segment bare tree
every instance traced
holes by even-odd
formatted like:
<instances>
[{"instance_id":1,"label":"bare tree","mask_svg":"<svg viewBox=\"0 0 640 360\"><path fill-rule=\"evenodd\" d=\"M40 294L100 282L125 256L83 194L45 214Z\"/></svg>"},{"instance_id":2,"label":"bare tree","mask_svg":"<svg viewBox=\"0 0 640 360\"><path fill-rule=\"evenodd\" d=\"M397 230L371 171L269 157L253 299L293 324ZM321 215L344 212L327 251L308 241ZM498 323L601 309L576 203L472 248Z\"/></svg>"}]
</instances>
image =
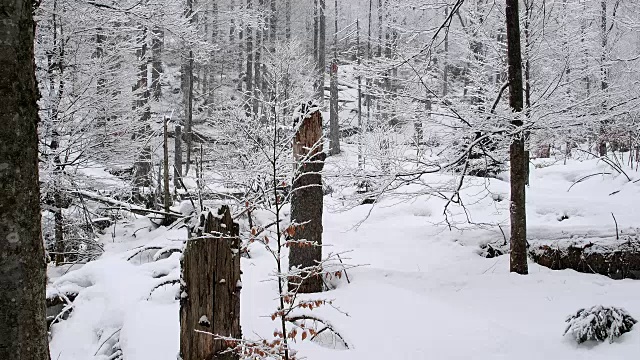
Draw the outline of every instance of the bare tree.
<instances>
[{"instance_id":1,"label":"bare tree","mask_svg":"<svg viewBox=\"0 0 640 360\"><path fill-rule=\"evenodd\" d=\"M506 0L506 17L508 60L508 68L510 104L514 117L511 123L514 127L515 134L510 146L510 156L511 168L510 172L511 196L510 216L511 220L511 236L510 271L522 274L528 274L527 254L526 221L526 184L527 170L529 163L525 151L525 141L522 129L524 124L522 119L523 101L522 60L521 51L518 0Z\"/></svg>"}]
</instances>

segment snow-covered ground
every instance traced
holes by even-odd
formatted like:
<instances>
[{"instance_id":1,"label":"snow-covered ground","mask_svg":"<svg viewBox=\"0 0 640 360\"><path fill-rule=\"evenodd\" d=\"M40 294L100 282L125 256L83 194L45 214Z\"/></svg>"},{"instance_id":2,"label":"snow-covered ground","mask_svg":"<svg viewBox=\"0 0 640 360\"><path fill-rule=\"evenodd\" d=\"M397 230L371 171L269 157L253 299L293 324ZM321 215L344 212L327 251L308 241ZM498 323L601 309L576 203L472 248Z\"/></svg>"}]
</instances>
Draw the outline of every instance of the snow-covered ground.
<instances>
[{"instance_id":1,"label":"snow-covered ground","mask_svg":"<svg viewBox=\"0 0 640 360\"><path fill-rule=\"evenodd\" d=\"M341 312L327 306L313 311L314 315L329 321L348 343L348 350L331 349L308 341L294 343L293 347L307 359L520 359L636 359L640 353L640 329L635 328L612 343L577 345L570 336L562 337L566 317L581 308L599 304L623 307L633 316L640 318L640 282L632 280L612 280L604 276L578 273L570 270L552 271L529 262L530 275L522 276L509 273L509 256L487 259L479 256L479 245L489 242L503 242L502 230L508 237L508 211L509 185L504 180L471 178L463 191L463 199L474 225L465 224L466 215L460 207L452 207L448 218L457 226L451 231L443 220L443 200L425 195L408 198L387 197L374 206L364 205L343 212L335 212L341 201L337 194L325 197L324 234L325 252L350 251L345 262L359 266L348 271L350 283L343 277L335 289L312 298L332 299ZM103 240L106 252L99 260L70 269L51 268L49 292L81 289L69 318L52 326L51 359L68 360L107 359L114 346L122 351L124 360L175 360L179 346L178 302L174 299L179 285L169 284L151 292L161 281L178 279L180 254L167 251L180 246L187 230L161 228L150 231L149 220L142 218L126 225L117 224L115 239L108 230ZM640 206L640 184L630 181L596 160L574 161L535 160L531 169L531 185L528 189L528 223L530 240L551 242L579 237L606 239L616 236L612 212L623 234L634 233ZM274 266L272 257L259 243L250 245L251 258L242 258L241 324L246 338L271 338L277 324L268 317L276 308L277 284L270 280ZM434 175L424 179L428 182L451 181L451 176ZM574 182L587 175L604 172L615 174L593 176L571 187ZM131 257L146 245L161 248L146 251ZM627 169L631 180L640 179L637 172Z\"/></svg>"}]
</instances>

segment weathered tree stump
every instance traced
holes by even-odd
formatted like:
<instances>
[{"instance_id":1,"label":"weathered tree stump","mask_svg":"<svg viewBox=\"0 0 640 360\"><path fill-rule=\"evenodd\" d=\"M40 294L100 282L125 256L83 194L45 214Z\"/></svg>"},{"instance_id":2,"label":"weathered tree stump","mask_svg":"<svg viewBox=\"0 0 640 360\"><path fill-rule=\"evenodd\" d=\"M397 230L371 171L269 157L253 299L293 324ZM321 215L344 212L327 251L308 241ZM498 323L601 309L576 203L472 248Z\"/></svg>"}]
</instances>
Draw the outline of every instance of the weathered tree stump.
<instances>
[{"instance_id":1,"label":"weathered tree stump","mask_svg":"<svg viewBox=\"0 0 640 360\"><path fill-rule=\"evenodd\" d=\"M240 278L239 225L233 222L229 208L224 205L218 212L217 216L210 212L200 216L200 226L193 230L197 237L188 240L181 262L180 327L180 355L182 360L238 359L238 355L230 351L228 342L217 337L224 337L237 339L241 337L240 320L240 297L241 283Z\"/></svg>"},{"instance_id":2,"label":"weathered tree stump","mask_svg":"<svg viewBox=\"0 0 640 360\"><path fill-rule=\"evenodd\" d=\"M322 142L322 116L318 108L307 108L297 120L299 124L293 143L293 157L296 165L292 187L291 202L291 222L300 225L295 228L293 239L300 242L290 244L289 269L304 269L319 265L322 258L322 223L323 197L321 172L323 168L326 155L323 151ZM304 293L322 292L323 281L321 275L312 275L309 271L304 271L298 276L290 276L289 281L289 290Z\"/></svg>"}]
</instances>

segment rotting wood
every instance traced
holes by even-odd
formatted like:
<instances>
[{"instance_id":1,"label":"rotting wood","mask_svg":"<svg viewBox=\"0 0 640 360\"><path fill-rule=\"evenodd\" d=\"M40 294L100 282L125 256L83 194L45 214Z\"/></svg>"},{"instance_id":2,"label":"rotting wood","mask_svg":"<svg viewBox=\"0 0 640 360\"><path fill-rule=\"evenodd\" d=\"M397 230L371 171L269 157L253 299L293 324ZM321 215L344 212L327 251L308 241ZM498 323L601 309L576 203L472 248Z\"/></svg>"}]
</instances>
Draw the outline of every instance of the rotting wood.
<instances>
[{"instance_id":1,"label":"rotting wood","mask_svg":"<svg viewBox=\"0 0 640 360\"><path fill-rule=\"evenodd\" d=\"M180 358L184 360L238 359L238 355L229 350L229 343L217 337L239 339L241 336L240 321L240 297L241 283L240 278L239 225L233 222L230 209L223 205L216 215L211 212L201 213L199 226L191 231L196 237L188 240L181 262L180 323Z\"/></svg>"}]
</instances>

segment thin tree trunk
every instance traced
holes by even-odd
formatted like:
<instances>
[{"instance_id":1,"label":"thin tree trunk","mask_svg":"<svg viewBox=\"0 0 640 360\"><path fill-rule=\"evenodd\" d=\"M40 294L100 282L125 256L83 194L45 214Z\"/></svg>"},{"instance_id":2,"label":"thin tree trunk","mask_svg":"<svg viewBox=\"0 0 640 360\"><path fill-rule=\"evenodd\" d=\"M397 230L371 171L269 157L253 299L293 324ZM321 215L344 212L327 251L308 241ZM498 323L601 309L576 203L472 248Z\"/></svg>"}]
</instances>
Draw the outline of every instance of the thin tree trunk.
<instances>
[{"instance_id":1,"label":"thin tree trunk","mask_svg":"<svg viewBox=\"0 0 640 360\"><path fill-rule=\"evenodd\" d=\"M247 56L246 63L246 70L245 79L246 83L245 100L245 111L247 117L252 117L252 112L253 84L253 48L252 27L248 24L245 29L246 35L246 52ZM253 5L251 0L247 0L247 9L250 11Z\"/></svg>"},{"instance_id":2,"label":"thin tree trunk","mask_svg":"<svg viewBox=\"0 0 640 360\"><path fill-rule=\"evenodd\" d=\"M319 27L318 4L318 0L313 0L313 21L314 19L313 28L313 51L314 63L316 67L316 72L317 70L319 61L318 57L319 51L318 43L319 44ZM317 82L318 80L316 76L315 83L316 93L318 85Z\"/></svg>"},{"instance_id":3,"label":"thin tree trunk","mask_svg":"<svg viewBox=\"0 0 640 360\"><path fill-rule=\"evenodd\" d=\"M331 65L330 82L330 155L336 155L340 153L340 138L338 112L338 99L339 95L338 90L338 60L337 56L338 36L338 2L335 0L334 34L333 39L333 60Z\"/></svg>"},{"instance_id":4,"label":"thin tree trunk","mask_svg":"<svg viewBox=\"0 0 640 360\"><path fill-rule=\"evenodd\" d=\"M324 105L324 92L326 60L326 14L325 16L326 9L326 5L325 0L319 0L319 23L318 46L318 84L317 95L321 109Z\"/></svg>"},{"instance_id":5,"label":"thin tree trunk","mask_svg":"<svg viewBox=\"0 0 640 360\"><path fill-rule=\"evenodd\" d=\"M363 134L362 109L362 77L359 73L357 78L358 84L358 133L358 165L361 170L364 166L363 147ZM356 21L356 49L357 53L356 54L358 69L360 71L361 62L360 43L360 23L358 18Z\"/></svg>"},{"instance_id":6,"label":"thin tree trunk","mask_svg":"<svg viewBox=\"0 0 640 360\"><path fill-rule=\"evenodd\" d=\"M277 25L277 11L276 0L270 0L270 34L269 39L272 52L276 51L275 50L276 37Z\"/></svg>"},{"instance_id":7,"label":"thin tree trunk","mask_svg":"<svg viewBox=\"0 0 640 360\"><path fill-rule=\"evenodd\" d=\"M137 82L132 89L137 93L134 109L140 114L140 118L137 131L134 137L141 138L148 134L150 130L150 126L149 121L151 117L149 99L150 95L148 85L148 68L149 62L147 56L147 29L142 25L137 41L139 47L136 52L138 64L138 77ZM145 146L134 163L134 174L133 178L135 187L151 187L152 170L151 157L151 151L149 147Z\"/></svg>"},{"instance_id":8,"label":"thin tree trunk","mask_svg":"<svg viewBox=\"0 0 640 360\"><path fill-rule=\"evenodd\" d=\"M449 59L449 30L445 32L444 42L444 46L443 77L443 98L448 94L448 73L449 67L448 69ZM445 18L447 18L449 14L449 8L448 4L445 8Z\"/></svg>"},{"instance_id":9,"label":"thin tree trunk","mask_svg":"<svg viewBox=\"0 0 640 360\"><path fill-rule=\"evenodd\" d=\"M167 126L168 118L166 117L164 118L163 131L164 136L163 147L163 166L164 170L163 177L163 201L164 209L165 213L169 214L172 201L169 186L170 168L169 170L168 130ZM168 215L165 215L165 224L168 225L170 219Z\"/></svg>"},{"instance_id":10,"label":"thin tree trunk","mask_svg":"<svg viewBox=\"0 0 640 360\"><path fill-rule=\"evenodd\" d=\"M41 231L41 217L38 166L38 90L35 77L33 2L24 0L15 0L4 4L0 13L0 106L0 193L0 272L0 359L33 360L49 360L48 339L45 316L45 295L46 275L45 254Z\"/></svg>"},{"instance_id":11,"label":"thin tree trunk","mask_svg":"<svg viewBox=\"0 0 640 360\"><path fill-rule=\"evenodd\" d=\"M367 58L371 63L372 57L372 46L371 42L372 38L372 18L373 0L369 0L368 23L367 51ZM367 91L366 97L367 115L366 122L369 127L371 123L371 111L372 95L371 97L372 82L370 78L367 78L365 82Z\"/></svg>"},{"instance_id":12,"label":"thin tree trunk","mask_svg":"<svg viewBox=\"0 0 640 360\"><path fill-rule=\"evenodd\" d=\"M182 175L182 128L178 124L175 128L174 159L174 186L177 190L181 185L180 182Z\"/></svg>"},{"instance_id":13,"label":"thin tree trunk","mask_svg":"<svg viewBox=\"0 0 640 360\"><path fill-rule=\"evenodd\" d=\"M188 50L184 73L183 73L185 85L184 91L185 97L185 136L184 134L186 145L186 162L183 176L188 175L191 160L192 136L193 108L193 83L194 79L193 72L194 62L193 55L193 51L190 47ZM185 14L192 25L194 23L193 12L193 0L186 0L186 7Z\"/></svg>"},{"instance_id":14,"label":"thin tree trunk","mask_svg":"<svg viewBox=\"0 0 640 360\"><path fill-rule=\"evenodd\" d=\"M291 39L291 0L285 0L285 37L287 41Z\"/></svg>"},{"instance_id":15,"label":"thin tree trunk","mask_svg":"<svg viewBox=\"0 0 640 360\"><path fill-rule=\"evenodd\" d=\"M53 41L51 53L48 58L49 94L50 103L49 108L49 120L52 127L50 149L53 156L53 177L54 237L55 264L60 265L64 262L65 258L64 224L62 184L60 180L63 176L59 151L58 115L60 103L62 99L64 91L64 42L57 39L58 28L60 28L60 39L63 35L63 23L58 26L57 15L57 1L54 0L53 5L52 19ZM56 91L56 68L58 73L57 78L58 85Z\"/></svg>"},{"instance_id":16,"label":"thin tree trunk","mask_svg":"<svg viewBox=\"0 0 640 360\"><path fill-rule=\"evenodd\" d=\"M606 94L608 86L606 62L607 48L607 7L606 0L601 0L601 54L600 65L601 87L603 94L603 105L602 103L603 111L606 107ZM599 154L601 156L607 156L607 142L606 144L607 136L606 137L607 129L607 124L603 121L600 125L600 131Z\"/></svg>"},{"instance_id":17,"label":"thin tree trunk","mask_svg":"<svg viewBox=\"0 0 640 360\"><path fill-rule=\"evenodd\" d=\"M511 142L510 155L511 168L510 173L511 196L510 217L511 221L510 258L510 271L522 274L528 274L527 254L526 203L526 179L528 163L525 153L525 142L524 135L521 131ZM517 130L523 126L522 116L523 104L522 60L520 40L520 32L518 6L518 0L506 0L506 17L508 60L508 67L510 102L514 118L511 123Z\"/></svg>"},{"instance_id":18,"label":"thin tree trunk","mask_svg":"<svg viewBox=\"0 0 640 360\"><path fill-rule=\"evenodd\" d=\"M262 87L261 69L262 67L261 59L261 55L264 44L264 32L262 21L256 29L255 40L254 63L254 83L253 106L253 112L254 116L258 116L260 111ZM264 0L259 0L258 3L259 9L260 11L264 10Z\"/></svg>"}]
</instances>

